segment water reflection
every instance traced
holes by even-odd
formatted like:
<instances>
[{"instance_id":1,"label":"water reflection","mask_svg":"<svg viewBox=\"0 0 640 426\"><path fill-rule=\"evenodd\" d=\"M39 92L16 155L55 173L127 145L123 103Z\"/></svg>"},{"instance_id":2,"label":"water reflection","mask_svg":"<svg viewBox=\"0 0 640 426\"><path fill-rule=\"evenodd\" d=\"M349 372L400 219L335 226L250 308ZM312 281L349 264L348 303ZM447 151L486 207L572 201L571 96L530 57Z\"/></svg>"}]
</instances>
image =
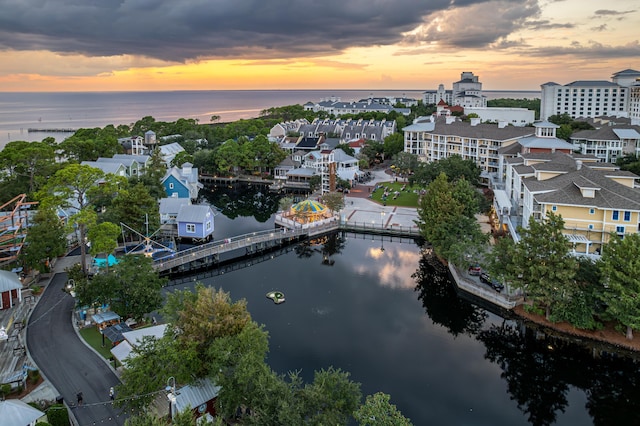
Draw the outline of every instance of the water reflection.
<instances>
[{"instance_id":1,"label":"water reflection","mask_svg":"<svg viewBox=\"0 0 640 426\"><path fill-rule=\"evenodd\" d=\"M640 379L637 359L603 351L603 347L579 344L560 337L551 337L516 320L502 319L487 321L489 313L458 297L451 283L445 267L431 255L426 255L421 258L418 269L415 274L418 297L432 321L444 327L454 336L462 334L472 335L486 347L485 358L499 366L502 371L501 377L506 383L510 397L532 425L550 425L556 423L559 413L564 413L568 407L568 394L576 389L586 395L586 408L595 425L623 425L640 424Z\"/></svg>"},{"instance_id":2,"label":"water reflection","mask_svg":"<svg viewBox=\"0 0 640 426\"><path fill-rule=\"evenodd\" d=\"M301 244L267 260L247 259L251 267L228 268L224 274L211 274L204 283L230 291L234 299L245 298L254 319L266 326L270 334L269 364L281 374L291 369L301 370L309 381L312 371L332 365L351 372L355 380L361 382L365 393L384 391L415 424L454 424L487 425L503 424L560 425L640 425L640 387L637 362L631 358L606 354L600 350L544 335L514 319L499 315L458 296L443 265L427 253L420 253L415 245L383 241L376 237L336 233L306 244ZM216 217L216 239L275 227L270 215L277 210L277 195L258 195L256 189L224 190L227 195L209 194L207 199L224 213ZM277 306L265 299L264 293L276 288L287 293L287 302Z\"/></svg>"},{"instance_id":3,"label":"water reflection","mask_svg":"<svg viewBox=\"0 0 640 426\"><path fill-rule=\"evenodd\" d=\"M269 220L273 214L278 211L279 195L268 191L264 186L258 185L232 185L227 187L209 187L204 189L201 193L201 197L205 199L214 206L225 216L230 219L234 219L238 217L254 217L258 222L263 223Z\"/></svg>"},{"instance_id":4,"label":"water reflection","mask_svg":"<svg viewBox=\"0 0 640 426\"><path fill-rule=\"evenodd\" d=\"M475 335L481 330L488 315L485 311L458 297L447 275L448 269L433 255L425 254L420 258L419 267L414 275L417 285L418 298L422 303L429 317L433 322L446 328L451 335L456 336L463 334L471 336Z\"/></svg>"}]
</instances>

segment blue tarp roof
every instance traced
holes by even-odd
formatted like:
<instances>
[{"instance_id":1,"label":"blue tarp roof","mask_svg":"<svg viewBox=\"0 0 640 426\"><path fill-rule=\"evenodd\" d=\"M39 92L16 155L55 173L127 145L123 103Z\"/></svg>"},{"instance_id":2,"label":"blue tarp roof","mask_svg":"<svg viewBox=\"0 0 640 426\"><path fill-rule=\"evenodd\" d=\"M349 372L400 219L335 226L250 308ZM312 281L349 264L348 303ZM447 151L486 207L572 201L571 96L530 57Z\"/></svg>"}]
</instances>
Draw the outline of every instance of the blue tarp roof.
<instances>
[{"instance_id":1,"label":"blue tarp roof","mask_svg":"<svg viewBox=\"0 0 640 426\"><path fill-rule=\"evenodd\" d=\"M94 265L98 267L105 267L107 264L107 260L108 262L108 266L112 266L119 263L116 257L110 254L107 259L97 258L93 258Z\"/></svg>"}]
</instances>

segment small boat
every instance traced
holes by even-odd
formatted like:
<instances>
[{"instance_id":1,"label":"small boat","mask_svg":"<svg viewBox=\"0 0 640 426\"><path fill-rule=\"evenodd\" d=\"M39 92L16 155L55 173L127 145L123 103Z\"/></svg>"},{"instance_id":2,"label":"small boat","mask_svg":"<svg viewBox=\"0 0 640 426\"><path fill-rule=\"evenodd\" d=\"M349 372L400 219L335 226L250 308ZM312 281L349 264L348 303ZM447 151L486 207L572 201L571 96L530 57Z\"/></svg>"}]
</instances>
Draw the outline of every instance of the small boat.
<instances>
[{"instance_id":1,"label":"small boat","mask_svg":"<svg viewBox=\"0 0 640 426\"><path fill-rule=\"evenodd\" d=\"M284 302L285 301L285 297L283 293L278 291L271 291L266 294L266 297L272 300L275 304L279 304Z\"/></svg>"}]
</instances>

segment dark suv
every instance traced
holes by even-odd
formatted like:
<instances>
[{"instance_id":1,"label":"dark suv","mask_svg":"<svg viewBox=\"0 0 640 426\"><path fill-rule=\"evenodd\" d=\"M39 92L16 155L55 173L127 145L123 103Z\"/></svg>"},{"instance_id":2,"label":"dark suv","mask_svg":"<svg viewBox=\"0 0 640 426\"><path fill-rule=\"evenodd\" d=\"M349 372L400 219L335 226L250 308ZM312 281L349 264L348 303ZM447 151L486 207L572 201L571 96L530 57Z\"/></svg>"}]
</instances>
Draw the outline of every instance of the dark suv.
<instances>
[{"instance_id":1,"label":"dark suv","mask_svg":"<svg viewBox=\"0 0 640 426\"><path fill-rule=\"evenodd\" d=\"M504 287L502 283L501 284L498 280L491 278L491 277L488 273L484 272L483 271L480 275L480 281L490 286L495 290L497 291L501 291Z\"/></svg>"}]
</instances>

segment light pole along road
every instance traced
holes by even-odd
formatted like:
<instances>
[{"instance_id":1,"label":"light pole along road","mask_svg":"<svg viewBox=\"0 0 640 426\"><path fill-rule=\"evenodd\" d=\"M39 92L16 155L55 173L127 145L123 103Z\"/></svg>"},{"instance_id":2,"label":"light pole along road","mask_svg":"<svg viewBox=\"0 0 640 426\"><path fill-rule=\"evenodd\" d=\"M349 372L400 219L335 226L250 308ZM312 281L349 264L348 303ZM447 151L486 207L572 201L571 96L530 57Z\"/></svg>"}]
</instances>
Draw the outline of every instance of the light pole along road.
<instances>
[{"instance_id":1,"label":"light pole along road","mask_svg":"<svg viewBox=\"0 0 640 426\"><path fill-rule=\"evenodd\" d=\"M42 373L57 390L71 408L72 413L80 426L101 425L124 425L127 416L121 413L121 409L112 405L110 400L109 388L120 383L118 378L102 358L84 344L74 329L72 321L72 311L76 302L64 289L67 279L67 273L56 273L46 289L30 317L27 330L27 345L33 360ZM77 406L77 392L82 392L83 400L81 405Z\"/></svg>"}]
</instances>

